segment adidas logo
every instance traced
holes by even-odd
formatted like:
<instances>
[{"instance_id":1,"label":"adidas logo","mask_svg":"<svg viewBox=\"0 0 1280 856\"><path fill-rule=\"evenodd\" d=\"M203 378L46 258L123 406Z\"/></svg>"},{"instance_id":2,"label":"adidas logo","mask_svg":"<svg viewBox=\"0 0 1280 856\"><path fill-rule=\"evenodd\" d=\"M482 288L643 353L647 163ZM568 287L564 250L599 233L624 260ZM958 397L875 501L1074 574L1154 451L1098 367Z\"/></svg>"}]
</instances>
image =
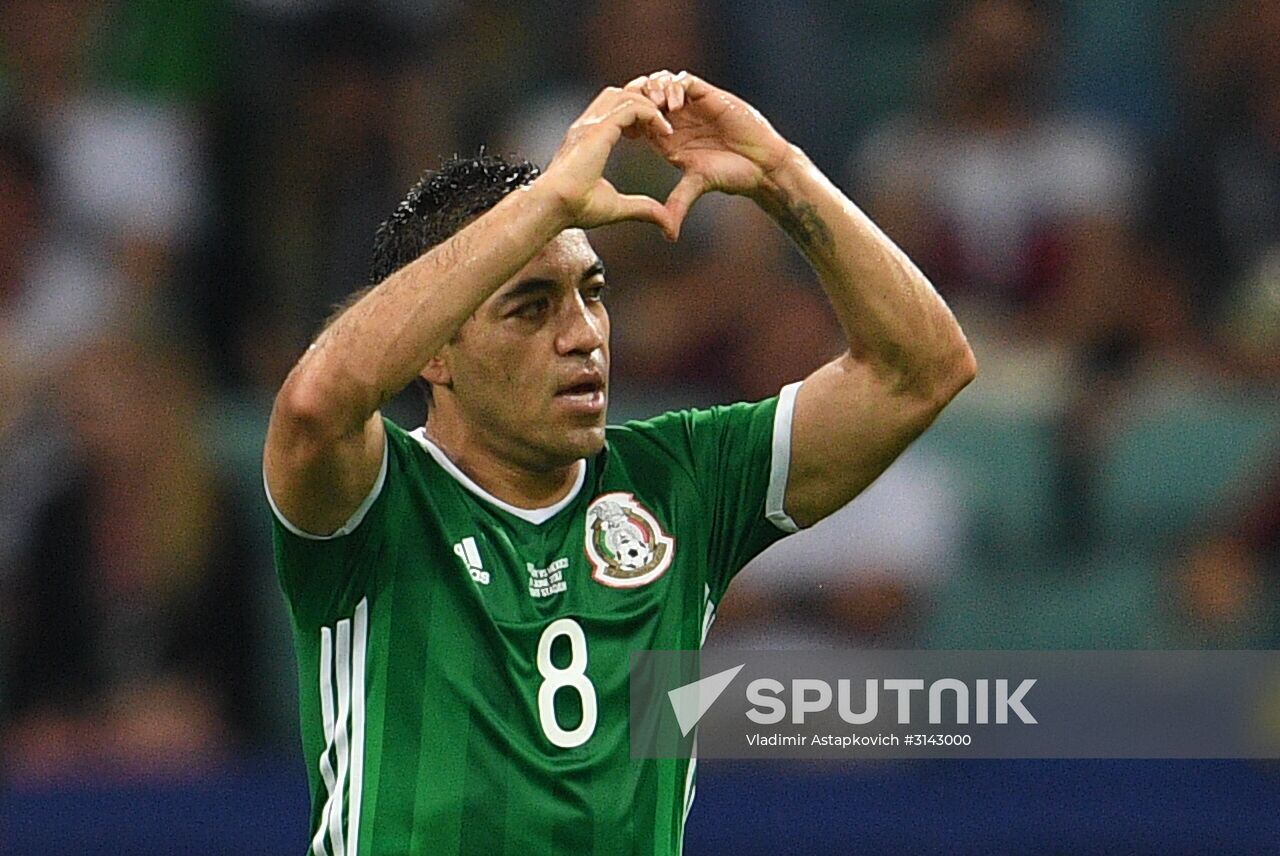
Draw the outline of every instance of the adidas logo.
<instances>
[{"instance_id":1,"label":"adidas logo","mask_svg":"<svg viewBox=\"0 0 1280 856\"><path fill-rule=\"evenodd\" d=\"M453 551L466 566L472 578L479 584L486 585L490 583L490 574L484 570L480 555L474 537L469 536L453 546Z\"/></svg>"}]
</instances>

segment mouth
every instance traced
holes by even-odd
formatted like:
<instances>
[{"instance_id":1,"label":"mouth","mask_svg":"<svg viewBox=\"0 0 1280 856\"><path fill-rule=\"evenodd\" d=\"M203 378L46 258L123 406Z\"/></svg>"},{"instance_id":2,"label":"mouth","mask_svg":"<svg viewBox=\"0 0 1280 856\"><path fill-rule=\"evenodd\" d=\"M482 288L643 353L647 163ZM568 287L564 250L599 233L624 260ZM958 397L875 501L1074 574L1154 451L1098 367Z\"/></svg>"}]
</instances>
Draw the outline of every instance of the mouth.
<instances>
[{"instance_id":1,"label":"mouth","mask_svg":"<svg viewBox=\"0 0 1280 856\"><path fill-rule=\"evenodd\" d=\"M575 412L592 415L603 412L605 405L605 384L603 376L598 372L585 372L576 376L560 387L554 395L555 400Z\"/></svg>"}]
</instances>

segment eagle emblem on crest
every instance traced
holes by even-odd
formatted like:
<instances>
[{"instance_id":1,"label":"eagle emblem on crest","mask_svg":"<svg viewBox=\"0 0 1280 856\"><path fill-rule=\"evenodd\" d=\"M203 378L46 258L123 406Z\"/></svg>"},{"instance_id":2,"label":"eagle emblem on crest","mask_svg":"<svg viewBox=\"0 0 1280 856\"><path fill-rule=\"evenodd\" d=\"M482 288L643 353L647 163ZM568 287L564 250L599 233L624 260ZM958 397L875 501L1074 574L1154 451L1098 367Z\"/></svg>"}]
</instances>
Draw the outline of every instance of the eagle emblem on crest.
<instances>
[{"instance_id":1,"label":"eagle emblem on crest","mask_svg":"<svg viewBox=\"0 0 1280 856\"><path fill-rule=\"evenodd\" d=\"M633 588L647 584L660 577L670 565L674 552L674 539L665 533L651 512L627 492L614 492L595 497L586 511L585 552L593 567L593 579L605 585L620 588Z\"/></svg>"}]
</instances>

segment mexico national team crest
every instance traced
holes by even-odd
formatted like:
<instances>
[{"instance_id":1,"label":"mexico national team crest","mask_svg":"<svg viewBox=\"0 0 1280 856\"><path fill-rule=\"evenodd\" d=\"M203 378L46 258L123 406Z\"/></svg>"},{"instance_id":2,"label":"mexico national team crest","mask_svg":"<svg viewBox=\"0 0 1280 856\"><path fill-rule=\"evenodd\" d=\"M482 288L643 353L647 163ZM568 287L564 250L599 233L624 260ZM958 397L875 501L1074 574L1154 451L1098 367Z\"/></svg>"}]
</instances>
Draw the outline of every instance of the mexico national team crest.
<instances>
[{"instance_id":1,"label":"mexico national team crest","mask_svg":"<svg viewBox=\"0 0 1280 856\"><path fill-rule=\"evenodd\" d=\"M638 587L654 581L666 571L672 561L674 550L674 539L663 531L652 513L626 492L615 492L602 495L593 500L587 511L585 537L585 552L593 567L593 578L604 585L621 588Z\"/></svg>"}]
</instances>

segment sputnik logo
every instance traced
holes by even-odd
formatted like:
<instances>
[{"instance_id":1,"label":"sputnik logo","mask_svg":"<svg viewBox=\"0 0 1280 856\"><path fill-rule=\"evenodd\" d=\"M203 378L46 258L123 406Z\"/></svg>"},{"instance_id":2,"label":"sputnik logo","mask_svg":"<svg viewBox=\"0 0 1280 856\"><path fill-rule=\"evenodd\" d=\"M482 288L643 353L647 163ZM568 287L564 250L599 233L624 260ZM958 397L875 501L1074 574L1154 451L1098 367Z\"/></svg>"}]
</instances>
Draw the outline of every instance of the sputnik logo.
<instances>
[{"instance_id":1,"label":"sputnik logo","mask_svg":"<svg viewBox=\"0 0 1280 856\"><path fill-rule=\"evenodd\" d=\"M745 665L741 665L698 680L669 691L668 696L683 736L687 736Z\"/></svg>"}]
</instances>

